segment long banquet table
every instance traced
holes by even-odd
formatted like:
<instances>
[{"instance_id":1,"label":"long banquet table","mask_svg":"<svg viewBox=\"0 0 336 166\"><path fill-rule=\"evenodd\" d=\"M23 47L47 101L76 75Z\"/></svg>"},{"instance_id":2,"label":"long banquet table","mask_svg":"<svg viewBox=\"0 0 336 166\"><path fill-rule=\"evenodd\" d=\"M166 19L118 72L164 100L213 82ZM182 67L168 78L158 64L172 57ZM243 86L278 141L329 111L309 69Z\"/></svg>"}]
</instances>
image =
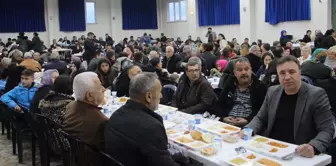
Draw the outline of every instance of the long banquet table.
<instances>
[{"instance_id":1,"label":"long banquet table","mask_svg":"<svg viewBox=\"0 0 336 166\"><path fill-rule=\"evenodd\" d=\"M235 148L240 147L246 145L245 141L241 139L236 143L227 143L222 140L222 147L215 155L211 156L203 156L200 152L188 149L186 149L188 157L189 157L202 163L207 166L230 166L225 161L237 155ZM268 157L284 166L323 166L327 165L331 163L331 156L324 154L320 154L311 159L302 157L297 155L296 154L292 160L282 160L270 157ZM178 109L168 106L160 105L158 110L156 112L160 114L160 112L165 111L165 112L169 111L174 112L179 116L186 119L191 119L195 116L178 111L175 111ZM117 97L112 104L110 99L109 102L109 111L103 113L109 118L113 113L115 111L125 103L115 102L120 100ZM203 119L206 121L212 121L207 119Z\"/></svg>"}]
</instances>

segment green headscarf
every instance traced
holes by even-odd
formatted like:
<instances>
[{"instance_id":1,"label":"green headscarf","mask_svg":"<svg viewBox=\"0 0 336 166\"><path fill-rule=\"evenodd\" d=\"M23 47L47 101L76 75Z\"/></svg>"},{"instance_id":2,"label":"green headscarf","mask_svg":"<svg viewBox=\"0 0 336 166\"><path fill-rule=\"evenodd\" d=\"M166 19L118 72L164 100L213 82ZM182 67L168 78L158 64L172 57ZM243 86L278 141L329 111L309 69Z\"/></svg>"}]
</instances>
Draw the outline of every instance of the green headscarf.
<instances>
[{"instance_id":1,"label":"green headscarf","mask_svg":"<svg viewBox=\"0 0 336 166\"><path fill-rule=\"evenodd\" d=\"M326 49L320 48L319 48L315 50L311 56L310 60L308 60L314 62L315 60L316 55L321 52L326 51Z\"/></svg>"}]
</instances>

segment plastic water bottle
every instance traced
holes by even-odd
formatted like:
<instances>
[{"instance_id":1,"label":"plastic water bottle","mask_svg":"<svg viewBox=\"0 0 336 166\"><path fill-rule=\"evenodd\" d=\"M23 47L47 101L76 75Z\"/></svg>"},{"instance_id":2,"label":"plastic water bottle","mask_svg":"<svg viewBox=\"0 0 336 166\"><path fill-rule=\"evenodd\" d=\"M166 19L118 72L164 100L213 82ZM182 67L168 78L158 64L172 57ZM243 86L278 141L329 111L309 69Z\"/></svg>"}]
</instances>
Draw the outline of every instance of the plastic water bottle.
<instances>
[{"instance_id":1,"label":"plastic water bottle","mask_svg":"<svg viewBox=\"0 0 336 166\"><path fill-rule=\"evenodd\" d=\"M104 114L105 114L109 113L109 109L108 105L104 105L103 108Z\"/></svg>"}]
</instances>

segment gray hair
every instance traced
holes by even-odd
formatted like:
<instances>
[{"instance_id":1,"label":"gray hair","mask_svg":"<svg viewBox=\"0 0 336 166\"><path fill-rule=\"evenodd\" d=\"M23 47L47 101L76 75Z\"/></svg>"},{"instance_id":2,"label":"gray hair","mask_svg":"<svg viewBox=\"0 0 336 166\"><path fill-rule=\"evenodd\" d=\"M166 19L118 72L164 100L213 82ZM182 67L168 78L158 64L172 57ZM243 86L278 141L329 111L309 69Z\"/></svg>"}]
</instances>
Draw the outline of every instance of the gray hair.
<instances>
[{"instance_id":1,"label":"gray hair","mask_svg":"<svg viewBox=\"0 0 336 166\"><path fill-rule=\"evenodd\" d=\"M60 56L58 52L52 52L50 56L50 59L58 59L59 61L60 57Z\"/></svg>"},{"instance_id":2,"label":"gray hair","mask_svg":"<svg viewBox=\"0 0 336 166\"><path fill-rule=\"evenodd\" d=\"M83 101L85 98L87 92L90 91L95 91L94 86L93 78L98 78L98 76L96 73L92 72L84 72L82 73L81 73L76 76L75 77L73 83L73 88L74 96L76 100Z\"/></svg>"},{"instance_id":3,"label":"gray hair","mask_svg":"<svg viewBox=\"0 0 336 166\"><path fill-rule=\"evenodd\" d=\"M189 66L193 66L198 65L201 69L202 62L200 58L196 57L192 57L188 60L187 64L187 68Z\"/></svg>"},{"instance_id":4,"label":"gray hair","mask_svg":"<svg viewBox=\"0 0 336 166\"><path fill-rule=\"evenodd\" d=\"M250 47L249 52L251 53L255 52L258 48L260 46L254 45Z\"/></svg>"},{"instance_id":5,"label":"gray hair","mask_svg":"<svg viewBox=\"0 0 336 166\"><path fill-rule=\"evenodd\" d=\"M327 50L329 54L330 53L336 53L336 46L332 46L334 47L331 47Z\"/></svg>"},{"instance_id":6,"label":"gray hair","mask_svg":"<svg viewBox=\"0 0 336 166\"><path fill-rule=\"evenodd\" d=\"M150 60L157 57L158 59L160 57L157 51L152 50L152 52L151 50L148 57L149 59Z\"/></svg>"},{"instance_id":7,"label":"gray hair","mask_svg":"<svg viewBox=\"0 0 336 166\"><path fill-rule=\"evenodd\" d=\"M1 61L2 64L7 66L11 63L11 59L6 57L4 57Z\"/></svg>"},{"instance_id":8,"label":"gray hair","mask_svg":"<svg viewBox=\"0 0 336 166\"><path fill-rule=\"evenodd\" d=\"M186 53L191 53L192 49L189 45L185 45L183 48L183 52Z\"/></svg>"},{"instance_id":9,"label":"gray hair","mask_svg":"<svg viewBox=\"0 0 336 166\"><path fill-rule=\"evenodd\" d=\"M303 50L307 50L311 56L312 53L312 50L310 46L304 46L300 49Z\"/></svg>"},{"instance_id":10,"label":"gray hair","mask_svg":"<svg viewBox=\"0 0 336 166\"><path fill-rule=\"evenodd\" d=\"M155 82L158 78L157 74L156 73L148 72L144 72L137 75L131 79L129 89L129 94L131 98L137 98L142 97L148 92L155 88Z\"/></svg>"},{"instance_id":11,"label":"gray hair","mask_svg":"<svg viewBox=\"0 0 336 166\"><path fill-rule=\"evenodd\" d=\"M25 60L27 58L32 58L32 53L28 52L27 51L24 55Z\"/></svg>"},{"instance_id":12,"label":"gray hair","mask_svg":"<svg viewBox=\"0 0 336 166\"><path fill-rule=\"evenodd\" d=\"M233 62L233 68L235 68L235 67L238 62L241 63L245 62L251 65L248 59L244 57L242 57L235 59Z\"/></svg>"}]
</instances>

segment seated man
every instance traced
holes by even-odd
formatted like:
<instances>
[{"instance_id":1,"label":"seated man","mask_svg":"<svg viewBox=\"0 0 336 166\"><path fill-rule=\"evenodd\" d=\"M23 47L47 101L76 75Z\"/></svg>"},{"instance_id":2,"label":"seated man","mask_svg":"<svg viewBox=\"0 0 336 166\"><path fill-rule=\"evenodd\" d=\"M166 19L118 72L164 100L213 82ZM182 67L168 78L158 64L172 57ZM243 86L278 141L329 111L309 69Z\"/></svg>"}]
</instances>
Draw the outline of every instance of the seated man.
<instances>
[{"instance_id":1,"label":"seated man","mask_svg":"<svg viewBox=\"0 0 336 166\"><path fill-rule=\"evenodd\" d=\"M97 70L98 64L100 60L100 59L105 57L103 52L101 51L97 51L96 53L96 57L92 59L88 65L88 71L96 72L95 71Z\"/></svg>"},{"instance_id":2,"label":"seated man","mask_svg":"<svg viewBox=\"0 0 336 166\"><path fill-rule=\"evenodd\" d=\"M27 67L26 68L31 70L35 72L40 72L42 67L41 66L39 63L40 62L35 61L33 58L32 54L30 52L26 52L24 55L24 60L20 63L20 67L21 66Z\"/></svg>"},{"instance_id":3,"label":"seated man","mask_svg":"<svg viewBox=\"0 0 336 166\"><path fill-rule=\"evenodd\" d=\"M214 92L212 87L205 77L202 76L201 71L201 60L197 57L193 57L189 59L189 60L186 66L186 74L183 74L180 79L178 84L178 88L174 97L172 106L177 107L180 111L191 114L196 114L203 113L206 111L212 110L212 107L215 102L217 98Z\"/></svg>"},{"instance_id":4,"label":"seated man","mask_svg":"<svg viewBox=\"0 0 336 166\"><path fill-rule=\"evenodd\" d=\"M329 146L333 138L334 131L333 118L327 94L323 89L309 85L301 81L300 64L298 60L293 56L284 56L277 62L277 70L279 77L280 85L270 87L268 91L264 102L259 112L246 127L252 128L255 134L261 134L267 137L282 141L300 145L295 152L302 156L311 158L316 154L325 152Z\"/></svg>"},{"instance_id":5,"label":"seated man","mask_svg":"<svg viewBox=\"0 0 336 166\"><path fill-rule=\"evenodd\" d=\"M127 98L129 95L129 87L130 79L143 71L141 69L140 67L136 65L131 65L133 66L128 67L121 71L121 72L119 75L115 80L115 89L117 92L117 96L120 97L126 96Z\"/></svg>"},{"instance_id":6,"label":"seated man","mask_svg":"<svg viewBox=\"0 0 336 166\"><path fill-rule=\"evenodd\" d=\"M108 118L103 114L98 106L104 103L104 92L105 90L100 81L96 73L90 72L85 72L77 75L74 79L73 84L73 88L74 96L76 100L68 104L65 113L64 118L63 129L68 133L78 138L84 142L103 150L104 144L104 128Z\"/></svg>"},{"instance_id":7,"label":"seated man","mask_svg":"<svg viewBox=\"0 0 336 166\"><path fill-rule=\"evenodd\" d=\"M17 112L21 112L22 111L21 107L27 110L29 110L30 104L34 95L37 90L37 85L34 81L34 73L31 69L26 69L22 71L21 76L21 84L20 84L13 89L6 93L1 97L1 101L5 104L11 109Z\"/></svg>"},{"instance_id":8,"label":"seated man","mask_svg":"<svg viewBox=\"0 0 336 166\"><path fill-rule=\"evenodd\" d=\"M149 73L145 72L137 75L131 79L129 91L130 98L125 105L120 108L113 114L108 122L105 132L105 139L106 143L105 150L112 157L126 166L172 166L177 165L173 160L168 151L168 141L163 122L162 117L154 112L158 108L161 96L161 90L162 88L157 76L155 73Z\"/></svg>"},{"instance_id":9,"label":"seated man","mask_svg":"<svg viewBox=\"0 0 336 166\"><path fill-rule=\"evenodd\" d=\"M222 117L224 122L237 126L241 127L246 125L258 112L263 102L266 95L267 90L267 86L259 81L259 79L252 73L252 69L249 60L245 58L239 58L233 61L234 70L234 75L230 75L225 81L223 85L223 89L219 98L220 109L216 113L217 116Z\"/></svg>"}]
</instances>

